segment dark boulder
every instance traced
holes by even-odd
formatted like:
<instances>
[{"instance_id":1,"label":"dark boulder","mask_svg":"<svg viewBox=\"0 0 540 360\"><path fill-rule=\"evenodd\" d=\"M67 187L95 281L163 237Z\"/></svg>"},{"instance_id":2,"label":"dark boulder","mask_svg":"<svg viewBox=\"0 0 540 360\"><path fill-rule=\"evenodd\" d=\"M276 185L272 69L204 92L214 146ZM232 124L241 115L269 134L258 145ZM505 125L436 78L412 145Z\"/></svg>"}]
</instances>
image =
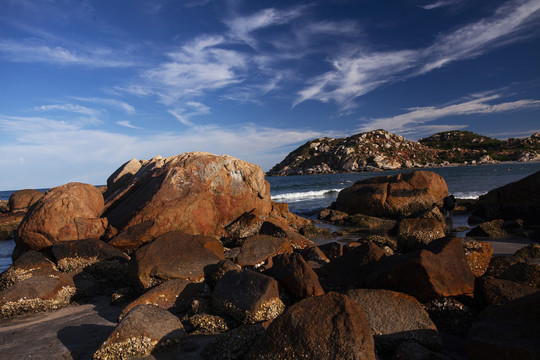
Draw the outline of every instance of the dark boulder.
<instances>
[{"instance_id":1,"label":"dark boulder","mask_svg":"<svg viewBox=\"0 0 540 360\"><path fill-rule=\"evenodd\" d=\"M375 360L375 356L373 336L363 310L350 298L344 295L336 293L330 293L322 296L308 298L298 302L290 307L280 316L271 323L266 331L253 346L245 358L246 360L265 359L308 359L315 360L338 359L346 360L350 359Z\"/></svg>"},{"instance_id":2,"label":"dark boulder","mask_svg":"<svg viewBox=\"0 0 540 360\"><path fill-rule=\"evenodd\" d=\"M467 236L476 237L499 238L504 237L508 235L504 229L503 226L504 221L500 219L482 223L481 223L466 234Z\"/></svg>"},{"instance_id":3,"label":"dark boulder","mask_svg":"<svg viewBox=\"0 0 540 360\"><path fill-rule=\"evenodd\" d=\"M421 249L422 248L433 240L445 237L445 223L439 221L434 219L414 218L405 218L398 222L397 228L398 248L403 252Z\"/></svg>"},{"instance_id":4,"label":"dark boulder","mask_svg":"<svg viewBox=\"0 0 540 360\"><path fill-rule=\"evenodd\" d=\"M22 211L17 213L0 213L0 241L9 240L13 235L19 226L25 215Z\"/></svg>"},{"instance_id":5,"label":"dark boulder","mask_svg":"<svg viewBox=\"0 0 540 360\"><path fill-rule=\"evenodd\" d=\"M89 266L100 262L109 261L121 261L126 262L130 259L125 253L98 239L87 239L83 240L67 241L52 245L52 253L56 260L57 267L62 271L67 272L79 269L83 269Z\"/></svg>"},{"instance_id":6,"label":"dark boulder","mask_svg":"<svg viewBox=\"0 0 540 360\"><path fill-rule=\"evenodd\" d=\"M260 265L273 256L285 253L290 253L294 250L287 238L281 237L276 237L265 235L255 235L247 238L241 248L240 254L238 255L237 262L239 266L253 266Z\"/></svg>"},{"instance_id":7,"label":"dark boulder","mask_svg":"<svg viewBox=\"0 0 540 360\"><path fill-rule=\"evenodd\" d=\"M17 258L11 266L4 272L0 276L0 290L3 290L11 286L16 283L36 275L50 276L59 277L59 272L54 263L42 254L36 251L28 251Z\"/></svg>"},{"instance_id":8,"label":"dark boulder","mask_svg":"<svg viewBox=\"0 0 540 360\"><path fill-rule=\"evenodd\" d=\"M483 302L483 304L487 306L492 305L501 305L506 304L518 298L532 294L540 290L536 288L511 281L487 276L476 279L475 296Z\"/></svg>"}]
</instances>

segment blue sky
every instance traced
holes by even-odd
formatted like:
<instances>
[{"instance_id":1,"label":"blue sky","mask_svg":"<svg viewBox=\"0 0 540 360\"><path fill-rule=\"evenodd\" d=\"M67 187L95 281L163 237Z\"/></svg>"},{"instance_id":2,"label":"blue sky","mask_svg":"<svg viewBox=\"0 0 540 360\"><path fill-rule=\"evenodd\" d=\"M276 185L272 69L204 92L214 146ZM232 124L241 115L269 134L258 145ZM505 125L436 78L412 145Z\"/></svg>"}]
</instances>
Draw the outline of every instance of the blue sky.
<instances>
[{"instance_id":1,"label":"blue sky","mask_svg":"<svg viewBox=\"0 0 540 360\"><path fill-rule=\"evenodd\" d=\"M499 138L528 136L540 129L540 0L335 0L331 1L163 0L148 1L0 0L0 190L51 187L74 181L102 184L117 167L132 158L148 159L157 155L166 156L197 150L236 156L268 170L303 142L320 136L339 137L382 128L414 140L445 130L464 129Z\"/></svg>"}]
</instances>

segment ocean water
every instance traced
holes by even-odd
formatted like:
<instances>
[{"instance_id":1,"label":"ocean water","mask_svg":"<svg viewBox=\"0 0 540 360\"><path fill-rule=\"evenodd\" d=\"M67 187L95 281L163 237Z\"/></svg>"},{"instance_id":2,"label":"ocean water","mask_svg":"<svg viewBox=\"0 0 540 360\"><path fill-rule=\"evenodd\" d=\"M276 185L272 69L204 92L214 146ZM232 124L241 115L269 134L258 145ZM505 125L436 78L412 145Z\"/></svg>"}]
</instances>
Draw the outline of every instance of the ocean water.
<instances>
[{"instance_id":1,"label":"ocean water","mask_svg":"<svg viewBox=\"0 0 540 360\"><path fill-rule=\"evenodd\" d=\"M272 200L279 202L285 202L289 204L290 211L307 218L314 219L320 210L329 206L337 198L338 192L360 180L383 175L392 175L412 170L394 170L392 171L384 171L338 174L313 175L278 177L267 177L271 187ZM540 162L532 162L528 163L511 163L426 169L437 173L444 178L449 188L449 192L459 198L475 199L493 189L514 181L519 180L540 170ZM0 241L0 273L8 268L11 263L11 256L14 246L14 241ZM8 198L15 191L0 191L0 200Z\"/></svg>"}]
</instances>

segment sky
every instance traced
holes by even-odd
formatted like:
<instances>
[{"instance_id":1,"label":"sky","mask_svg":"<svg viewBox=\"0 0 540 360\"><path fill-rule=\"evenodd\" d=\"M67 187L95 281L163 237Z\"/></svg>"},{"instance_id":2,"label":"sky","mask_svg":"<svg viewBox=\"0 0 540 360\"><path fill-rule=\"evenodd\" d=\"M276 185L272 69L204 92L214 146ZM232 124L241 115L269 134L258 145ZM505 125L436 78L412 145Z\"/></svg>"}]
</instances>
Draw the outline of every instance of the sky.
<instances>
[{"instance_id":1,"label":"sky","mask_svg":"<svg viewBox=\"0 0 540 360\"><path fill-rule=\"evenodd\" d=\"M445 130L466 130L497 138L524 137L540 131L540 0L316 0L312 1L226 0L0 0L0 190L53 187L74 181L100 185L121 165L132 158L145 159L170 156L194 150L230 155L260 165L265 172L306 141L320 137L342 137L381 128L414 140Z\"/></svg>"}]
</instances>

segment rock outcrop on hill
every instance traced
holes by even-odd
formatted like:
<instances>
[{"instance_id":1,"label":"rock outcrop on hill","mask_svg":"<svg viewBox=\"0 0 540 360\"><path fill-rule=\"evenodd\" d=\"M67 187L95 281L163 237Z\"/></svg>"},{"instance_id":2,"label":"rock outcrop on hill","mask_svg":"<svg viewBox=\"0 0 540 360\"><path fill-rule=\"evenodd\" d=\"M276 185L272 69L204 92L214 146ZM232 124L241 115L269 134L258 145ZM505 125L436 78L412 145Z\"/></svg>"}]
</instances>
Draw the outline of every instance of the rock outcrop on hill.
<instances>
[{"instance_id":1,"label":"rock outcrop on hill","mask_svg":"<svg viewBox=\"0 0 540 360\"><path fill-rule=\"evenodd\" d=\"M479 164L492 163L498 161L533 161L540 160L540 132L527 138L519 139L498 140L466 131L451 131L439 133L415 142L383 130L376 130L342 138L334 139L325 137L310 141L288 154L284 160L272 168L267 174L273 176L314 174L415 168L454 164Z\"/></svg>"}]
</instances>

